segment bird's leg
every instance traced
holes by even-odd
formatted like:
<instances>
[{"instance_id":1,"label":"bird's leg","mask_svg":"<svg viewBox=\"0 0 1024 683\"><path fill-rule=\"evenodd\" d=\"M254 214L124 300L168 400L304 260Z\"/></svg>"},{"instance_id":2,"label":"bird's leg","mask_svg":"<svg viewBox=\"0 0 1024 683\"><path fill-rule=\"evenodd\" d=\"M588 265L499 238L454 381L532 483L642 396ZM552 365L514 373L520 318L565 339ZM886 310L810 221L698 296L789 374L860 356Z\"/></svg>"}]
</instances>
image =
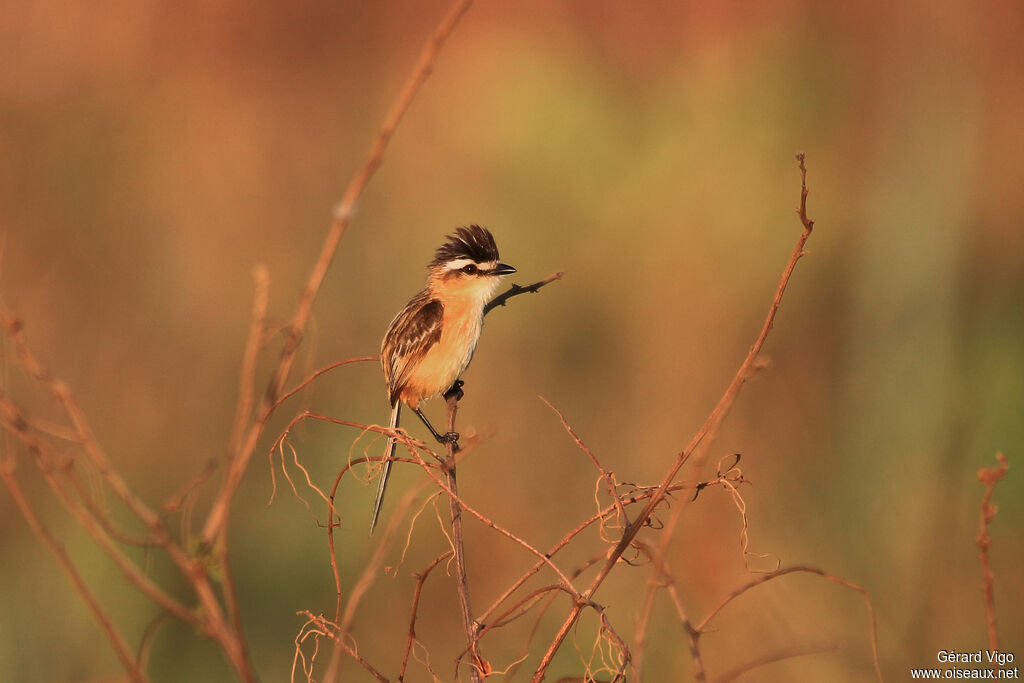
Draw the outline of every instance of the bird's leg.
<instances>
[{"instance_id":1,"label":"bird's leg","mask_svg":"<svg viewBox=\"0 0 1024 683\"><path fill-rule=\"evenodd\" d=\"M443 396L446 401L450 399L453 395L456 397L455 401L460 401L464 396L464 392L462 388L464 385L464 381L460 379L455 381L451 388L446 391Z\"/></svg>"},{"instance_id":2,"label":"bird's leg","mask_svg":"<svg viewBox=\"0 0 1024 683\"><path fill-rule=\"evenodd\" d=\"M442 435L437 431L435 429L420 409L417 407L412 409L416 414L427 427L436 440L442 444L454 444L457 448L459 436L458 432L448 432Z\"/></svg>"}]
</instances>

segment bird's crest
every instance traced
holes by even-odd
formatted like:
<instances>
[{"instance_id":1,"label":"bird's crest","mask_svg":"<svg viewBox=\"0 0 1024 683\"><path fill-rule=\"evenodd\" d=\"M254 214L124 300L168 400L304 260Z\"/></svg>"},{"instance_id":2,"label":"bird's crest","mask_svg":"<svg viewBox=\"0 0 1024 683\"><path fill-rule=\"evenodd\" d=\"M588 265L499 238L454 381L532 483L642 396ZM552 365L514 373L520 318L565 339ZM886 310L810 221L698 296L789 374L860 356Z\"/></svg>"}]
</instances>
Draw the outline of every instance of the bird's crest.
<instances>
[{"instance_id":1,"label":"bird's crest","mask_svg":"<svg viewBox=\"0 0 1024 683\"><path fill-rule=\"evenodd\" d=\"M458 259L470 259L478 263L498 262L499 258L498 250L492 234L486 229L477 225L458 228L454 234L446 236L447 242L437 249L434 259L429 266L439 266Z\"/></svg>"}]
</instances>

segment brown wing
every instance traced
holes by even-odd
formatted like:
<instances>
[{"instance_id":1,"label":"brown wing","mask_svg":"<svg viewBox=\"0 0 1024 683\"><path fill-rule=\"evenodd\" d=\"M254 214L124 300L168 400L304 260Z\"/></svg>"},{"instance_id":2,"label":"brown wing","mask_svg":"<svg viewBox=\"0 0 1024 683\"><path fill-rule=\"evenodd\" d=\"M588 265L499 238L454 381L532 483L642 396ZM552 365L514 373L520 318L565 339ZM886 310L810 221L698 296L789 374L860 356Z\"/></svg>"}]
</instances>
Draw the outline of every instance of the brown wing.
<instances>
[{"instance_id":1,"label":"brown wing","mask_svg":"<svg viewBox=\"0 0 1024 683\"><path fill-rule=\"evenodd\" d=\"M431 347L440 340L444 306L439 300L431 298L424 290L411 300L404 310L399 313L389 326L382 344L381 359L388 387L390 401L392 406L396 403L399 394L407 382L410 373Z\"/></svg>"}]
</instances>

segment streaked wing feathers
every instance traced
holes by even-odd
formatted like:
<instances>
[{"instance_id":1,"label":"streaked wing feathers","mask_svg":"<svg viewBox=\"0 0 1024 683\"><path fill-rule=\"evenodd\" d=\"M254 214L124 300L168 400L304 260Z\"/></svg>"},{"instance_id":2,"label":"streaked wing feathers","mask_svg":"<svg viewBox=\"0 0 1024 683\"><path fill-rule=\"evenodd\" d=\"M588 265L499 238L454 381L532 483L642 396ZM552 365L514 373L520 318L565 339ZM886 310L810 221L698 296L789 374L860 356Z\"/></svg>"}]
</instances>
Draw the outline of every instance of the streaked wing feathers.
<instances>
[{"instance_id":1,"label":"streaked wing feathers","mask_svg":"<svg viewBox=\"0 0 1024 683\"><path fill-rule=\"evenodd\" d=\"M425 355L430 348L440 340L444 307L440 301L432 298L424 291L413 298L402 312L393 320L386 334L382 347L382 364L388 385L390 402L394 405L407 382L411 371Z\"/></svg>"}]
</instances>

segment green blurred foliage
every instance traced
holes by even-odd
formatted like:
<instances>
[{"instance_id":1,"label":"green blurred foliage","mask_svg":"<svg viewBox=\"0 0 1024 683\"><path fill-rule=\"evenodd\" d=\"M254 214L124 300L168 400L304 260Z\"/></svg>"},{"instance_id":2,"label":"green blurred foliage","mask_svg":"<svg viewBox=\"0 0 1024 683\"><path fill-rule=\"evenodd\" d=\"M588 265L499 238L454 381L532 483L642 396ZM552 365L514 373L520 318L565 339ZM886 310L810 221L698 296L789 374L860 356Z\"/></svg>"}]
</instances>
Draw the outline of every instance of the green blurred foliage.
<instances>
[{"instance_id":1,"label":"green blurred foliage","mask_svg":"<svg viewBox=\"0 0 1024 683\"><path fill-rule=\"evenodd\" d=\"M1017 2L855 3L774 0L766 3L484 3L469 10L397 133L324 282L296 378L339 358L374 354L389 319L420 286L432 250L451 227L476 221L490 227L522 283L565 269L566 279L489 316L460 415L461 429L491 434L459 472L465 499L542 548L592 513L595 471L536 395L556 404L619 481L654 483L711 409L754 338L798 231L796 151L808 154L811 214L818 224L765 350L773 363L746 387L714 450L742 453L752 550L821 568L866 587L875 601L884 672L899 681L911 666L933 666L938 649L976 650L986 645L980 571L974 540L981 489L975 472L1005 450L1012 470L997 489L992 554L1003 649L1024 643L1024 492L1018 472L1024 437L1024 192L1024 59ZM226 451L249 312L253 264L270 268L272 323L289 316L341 193L444 7L443 3L55 3L6 4L0 15L0 290L47 366L69 383L108 452L140 494L157 505ZM364 363L327 374L272 421L234 505L232 552L253 659L264 680L286 680L303 611L332 614L335 597L323 530L278 475L273 506L267 452L299 407L355 421L383 423L387 408L377 365ZM761 667L748 680L864 680L872 676L867 616L859 596L804 575L767 583L727 609L702 641L710 677L753 659L794 648L835 648ZM118 665L92 619L5 493L0 496L0 681L106 681ZM747 577L738 547L739 516L724 492L709 489L685 514L669 559L686 609L697 620ZM359 651L393 677L404 641L414 573L447 547L429 511L403 559L397 547L356 618ZM20 453L17 474L134 646L156 614L55 503ZM222 681L229 675L218 651L179 624L166 624L153 642L150 668L156 681ZM471 521L466 538L475 602L482 608L531 562L520 549ZM328 487L347 456L380 447L349 429L306 423L290 440L318 486ZM421 608L436 671L448 678L461 636L452 580L440 570L427 585ZM374 549L365 532L373 492L351 481L342 487L339 565L347 592ZM667 600L653 612L645 680L691 680L692 663ZM622 568L596 596L629 639L647 570ZM8 358L4 388L43 417L59 413ZM514 660L527 629L519 625L484 646L495 663ZM133 555L183 600L189 592L158 553ZM422 474L398 467L384 515ZM570 568L601 550L593 534L562 560ZM569 643L551 678L579 672ZM276 360L276 341L261 357L261 378ZM577 639L584 644L596 625L584 620ZM363 680L350 662L343 680Z\"/></svg>"}]
</instances>

